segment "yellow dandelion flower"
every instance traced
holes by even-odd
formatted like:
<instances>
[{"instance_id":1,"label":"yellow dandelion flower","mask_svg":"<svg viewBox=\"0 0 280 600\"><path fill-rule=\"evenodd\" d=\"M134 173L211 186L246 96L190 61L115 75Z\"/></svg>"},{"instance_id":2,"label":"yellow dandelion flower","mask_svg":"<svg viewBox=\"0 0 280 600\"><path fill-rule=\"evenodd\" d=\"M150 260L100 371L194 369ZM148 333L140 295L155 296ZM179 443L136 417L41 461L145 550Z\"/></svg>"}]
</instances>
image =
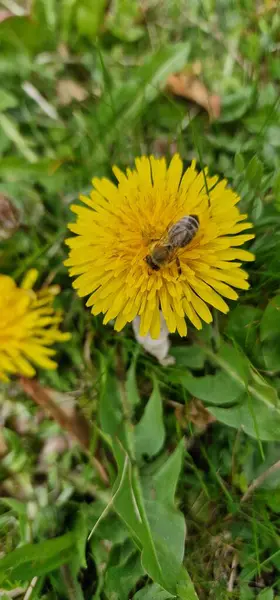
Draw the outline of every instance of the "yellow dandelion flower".
<instances>
[{"instance_id":1,"label":"yellow dandelion flower","mask_svg":"<svg viewBox=\"0 0 280 600\"><path fill-rule=\"evenodd\" d=\"M54 342L69 340L70 334L59 331L59 325L62 319L61 312L55 311L52 305L54 297L59 291L58 286L45 287L36 292L32 289L38 275L36 270L32 269L27 274L19 288L11 277L0 274L0 379L7 382L10 375L15 374L31 377L36 373L32 363L46 369L53 369L57 366L52 358L56 352L50 347Z\"/></svg>"},{"instance_id":2,"label":"yellow dandelion flower","mask_svg":"<svg viewBox=\"0 0 280 600\"><path fill-rule=\"evenodd\" d=\"M104 323L116 318L115 329L119 331L136 317L140 316L140 336L150 333L153 338L158 338L160 331L160 309L170 332L178 331L181 336L187 335L185 316L200 330L203 321L208 323L213 320L208 304L225 313L230 309L223 298L234 300L239 296L234 288L245 289L249 287L247 274L241 267L241 261L254 260L254 255L239 247L255 236L243 232L253 226L246 221L247 215L240 213L237 207L240 197L227 186L227 181L197 171L194 160L184 174L182 161L177 153L168 167L164 158L158 159L144 156L135 160L136 169L122 172L116 167L112 167L118 182L117 186L107 179L93 178L94 189L88 197L79 197L86 207L75 205L70 208L77 214L76 224L69 224L69 229L77 235L67 240L70 250L69 259L64 263L70 267L70 275L76 277L73 284L80 296L90 295L87 303L94 315L105 313ZM188 215L194 215L199 225L196 233L188 244L169 253L166 261L154 269L148 257L153 256L156 248L165 244L173 224Z\"/></svg>"}]
</instances>

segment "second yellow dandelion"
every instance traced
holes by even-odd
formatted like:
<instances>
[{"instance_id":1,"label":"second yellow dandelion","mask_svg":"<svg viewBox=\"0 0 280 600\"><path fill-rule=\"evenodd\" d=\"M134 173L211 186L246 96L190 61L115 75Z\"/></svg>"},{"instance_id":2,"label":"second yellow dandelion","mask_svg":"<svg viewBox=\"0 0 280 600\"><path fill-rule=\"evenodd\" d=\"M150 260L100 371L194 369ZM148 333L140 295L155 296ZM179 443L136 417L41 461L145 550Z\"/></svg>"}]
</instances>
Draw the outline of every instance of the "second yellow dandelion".
<instances>
[{"instance_id":1,"label":"second yellow dandelion","mask_svg":"<svg viewBox=\"0 0 280 600\"><path fill-rule=\"evenodd\" d=\"M59 290L58 286L45 287L36 292L32 289L38 274L33 268L27 275L19 288L11 277L4 275L0 275L0 377L1 381L7 381L10 375L22 375L31 378L35 373L34 365L47 369L53 369L57 366L53 358L55 351L51 346L56 342L67 341L71 334L60 332L59 325L62 319L61 312L54 310L53 305L54 296Z\"/></svg>"}]
</instances>

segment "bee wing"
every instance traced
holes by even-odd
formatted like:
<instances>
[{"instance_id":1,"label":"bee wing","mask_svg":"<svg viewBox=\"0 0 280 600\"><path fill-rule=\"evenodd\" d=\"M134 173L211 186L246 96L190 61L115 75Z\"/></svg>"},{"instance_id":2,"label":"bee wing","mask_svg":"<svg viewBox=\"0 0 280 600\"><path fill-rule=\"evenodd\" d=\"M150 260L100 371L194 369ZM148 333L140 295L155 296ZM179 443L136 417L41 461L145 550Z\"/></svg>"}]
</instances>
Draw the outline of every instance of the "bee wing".
<instances>
[{"instance_id":1,"label":"bee wing","mask_svg":"<svg viewBox=\"0 0 280 600\"><path fill-rule=\"evenodd\" d=\"M173 221L171 221L164 231L160 237L154 240L157 243L155 244L160 246L162 245L164 246L169 244L170 242L169 236L169 232L173 224Z\"/></svg>"}]
</instances>

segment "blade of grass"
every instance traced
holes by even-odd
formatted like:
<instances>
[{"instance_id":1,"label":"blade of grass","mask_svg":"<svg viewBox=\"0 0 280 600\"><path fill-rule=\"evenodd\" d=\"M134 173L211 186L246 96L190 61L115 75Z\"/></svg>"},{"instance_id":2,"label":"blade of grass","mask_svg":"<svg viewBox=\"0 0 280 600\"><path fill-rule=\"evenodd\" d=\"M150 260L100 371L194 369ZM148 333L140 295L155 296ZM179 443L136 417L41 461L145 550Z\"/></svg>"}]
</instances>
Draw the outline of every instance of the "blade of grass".
<instances>
[{"instance_id":1,"label":"blade of grass","mask_svg":"<svg viewBox=\"0 0 280 600\"><path fill-rule=\"evenodd\" d=\"M19 131L17 125L13 121L13 120L2 113L0 116L0 127L8 138L15 144L19 151L29 162L33 163L37 162L37 157L35 153L29 148L26 141Z\"/></svg>"}]
</instances>

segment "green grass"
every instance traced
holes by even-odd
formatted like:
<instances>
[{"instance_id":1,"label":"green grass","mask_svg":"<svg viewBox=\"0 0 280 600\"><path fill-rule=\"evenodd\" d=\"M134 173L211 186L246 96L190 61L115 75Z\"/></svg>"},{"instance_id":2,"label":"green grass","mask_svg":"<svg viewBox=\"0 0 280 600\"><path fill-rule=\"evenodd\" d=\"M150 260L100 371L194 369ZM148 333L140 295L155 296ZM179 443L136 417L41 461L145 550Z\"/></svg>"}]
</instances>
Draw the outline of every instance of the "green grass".
<instances>
[{"instance_id":1,"label":"green grass","mask_svg":"<svg viewBox=\"0 0 280 600\"><path fill-rule=\"evenodd\" d=\"M84 451L26 397L16 381L1 387L0 417L8 450L0 466L0 587L9 599L17 587L20 600L120 600L211 599L270 600L280 597L280 469L267 477L245 501L249 485L279 459L280 445L280 275L280 103L279 99L280 67L279 49L280 15L277 3L227 0L173 1L33 0L30 16L12 16L0 24L1 55L0 60L0 192L11 200L20 213L20 228L0 245L0 270L19 281L30 266L39 269L39 283L54 281L62 287L56 303L65 311L64 328L72 332L72 340L58 348L58 372L37 372L41 384L56 390L56 401L75 402L92 427L90 453ZM172 335L172 351L176 357L176 366L164 368L137 347L130 326L119 334L90 313L76 296L63 263L66 256L67 223L72 219L69 206L80 194L89 192L92 176L111 176L112 163L126 168L138 154L153 153L169 157L178 150L187 166L194 157L200 166L225 178L241 196L241 206L253 222L256 236L250 247L257 259L249 267L251 287L232 307L228 316L215 314L214 323L198 333L191 329L187 341ZM211 92L221 96L221 116L213 122L199 106L172 96L164 90L167 76L195 64L200 63L200 79ZM22 14L22 4L5 0L3 9ZM91 457L95 456L107 474L109 485L105 484ZM71 97L66 105L61 94L73 94L73 81L80 100ZM236 572L231 579L232 563L236 555Z\"/></svg>"}]
</instances>

